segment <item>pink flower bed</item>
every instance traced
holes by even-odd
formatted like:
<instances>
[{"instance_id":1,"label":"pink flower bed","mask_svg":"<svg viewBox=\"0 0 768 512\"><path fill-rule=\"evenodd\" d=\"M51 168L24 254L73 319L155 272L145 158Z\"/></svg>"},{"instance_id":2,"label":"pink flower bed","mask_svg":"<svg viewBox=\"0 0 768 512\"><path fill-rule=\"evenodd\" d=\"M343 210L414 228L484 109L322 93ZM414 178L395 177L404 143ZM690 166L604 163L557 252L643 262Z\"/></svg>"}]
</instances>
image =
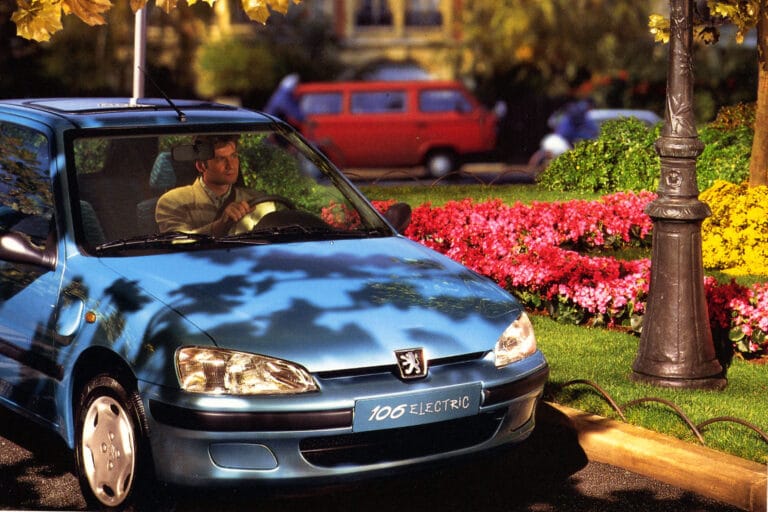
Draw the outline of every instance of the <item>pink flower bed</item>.
<instances>
[{"instance_id":1,"label":"pink flower bed","mask_svg":"<svg viewBox=\"0 0 768 512\"><path fill-rule=\"evenodd\" d=\"M491 278L535 309L545 309L562 320L614 326L630 323L633 318L643 313L650 280L650 261L646 259L626 261L611 257L587 255L590 249L616 249L649 244L653 224L643 211L655 193L613 193L597 201L578 200L563 202L504 205L501 201L475 203L468 199L436 207L426 204L414 208L411 222L405 235ZM768 284L746 288L735 283L719 284L709 277L704 281L712 328L730 330L730 337L739 352L760 353L765 351L768 328ZM393 201L375 203L382 211Z\"/></svg>"}]
</instances>

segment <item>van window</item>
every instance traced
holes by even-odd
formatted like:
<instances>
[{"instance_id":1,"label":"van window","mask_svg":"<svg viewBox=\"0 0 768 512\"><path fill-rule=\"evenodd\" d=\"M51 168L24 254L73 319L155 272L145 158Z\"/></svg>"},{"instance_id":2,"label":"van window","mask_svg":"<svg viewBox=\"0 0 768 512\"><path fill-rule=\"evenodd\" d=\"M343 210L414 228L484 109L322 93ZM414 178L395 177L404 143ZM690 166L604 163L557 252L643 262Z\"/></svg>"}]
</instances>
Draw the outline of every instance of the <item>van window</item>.
<instances>
[{"instance_id":1,"label":"van window","mask_svg":"<svg viewBox=\"0 0 768 512\"><path fill-rule=\"evenodd\" d=\"M311 93L305 94L301 97L300 104L301 111L306 115L321 114L339 114L342 110L342 93Z\"/></svg>"},{"instance_id":2,"label":"van window","mask_svg":"<svg viewBox=\"0 0 768 512\"><path fill-rule=\"evenodd\" d=\"M405 92L401 91L387 91L385 92L361 92L353 93L351 97L351 112L356 114L371 113L397 113L405 111Z\"/></svg>"},{"instance_id":3,"label":"van window","mask_svg":"<svg viewBox=\"0 0 768 512\"><path fill-rule=\"evenodd\" d=\"M468 100L462 95L460 91L445 89L443 90L431 90L421 91L419 95L419 109L423 112L470 112L472 107Z\"/></svg>"}]
</instances>

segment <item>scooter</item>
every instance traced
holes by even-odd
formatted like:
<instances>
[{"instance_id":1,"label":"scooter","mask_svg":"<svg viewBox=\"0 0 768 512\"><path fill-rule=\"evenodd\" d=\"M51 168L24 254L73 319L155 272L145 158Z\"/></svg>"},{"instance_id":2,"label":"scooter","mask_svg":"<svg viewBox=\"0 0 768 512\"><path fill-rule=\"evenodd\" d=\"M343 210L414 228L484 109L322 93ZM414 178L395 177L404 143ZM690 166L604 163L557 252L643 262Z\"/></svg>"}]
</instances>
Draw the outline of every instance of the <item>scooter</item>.
<instances>
[{"instance_id":1,"label":"scooter","mask_svg":"<svg viewBox=\"0 0 768 512\"><path fill-rule=\"evenodd\" d=\"M530 158L528 162L528 171L535 179L546 169L551 161L555 158L569 150L572 149L572 145L561 135L557 133L549 133L543 137L540 143L540 147Z\"/></svg>"}]
</instances>

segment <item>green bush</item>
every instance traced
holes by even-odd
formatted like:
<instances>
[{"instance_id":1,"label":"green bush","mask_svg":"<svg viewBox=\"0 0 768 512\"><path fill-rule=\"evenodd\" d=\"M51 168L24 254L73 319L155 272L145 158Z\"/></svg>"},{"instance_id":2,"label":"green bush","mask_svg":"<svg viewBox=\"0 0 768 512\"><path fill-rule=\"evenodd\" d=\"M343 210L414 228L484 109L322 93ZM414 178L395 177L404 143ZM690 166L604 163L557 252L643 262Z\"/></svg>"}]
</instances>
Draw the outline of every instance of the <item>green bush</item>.
<instances>
[{"instance_id":1,"label":"green bush","mask_svg":"<svg viewBox=\"0 0 768 512\"><path fill-rule=\"evenodd\" d=\"M198 50L195 64L199 74L197 85L198 92L201 96L211 98L230 95L239 97L247 94L254 89L262 89L266 90L274 86L280 78L274 72L275 65L273 56L266 45L256 42L249 42L233 38L204 42Z\"/></svg>"},{"instance_id":2,"label":"green bush","mask_svg":"<svg viewBox=\"0 0 768 512\"><path fill-rule=\"evenodd\" d=\"M654 148L654 142L659 136L659 127L649 128L639 120L632 118L609 121L603 124L598 138L577 143L574 149L561 155L553 161L539 179L541 186L550 190L562 190L606 193L622 190L651 190L656 188L660 170L659 160Z\"/></svg>"},{"instance_id":3,"label":"green bush","mask_svg":"<svg viewBox=\"0 0 768 512\"><path fill-rule=\"evenodd\" d=\"M697 172L699 188L703 190L709 188L718 180L738 184L748 179L752 140L754 135L755 104L739 104L734 106L725 107L720 110L715 120L700 130L699 135L706 147L697 162Z\"/></svg>"},{"instance_id":4,"label":"green bush","mask_svg":"<svg viewBox=\"0 0 768 512\"><path fill-rule=\"evenodd\" d=\"M599 138L578 143L574 149L556 158L539 179L540 186L548 190L594 192L602 194L628 190L653 190L657 188L660 171L660 162L653 145L660 135L661 125L651 128L634 119L622 119L604 123ZM739 184L748 178L754 120L754 105L740 104L720 109L716 119L699 130L699 136L704 145L704 149L697 162L697 176L700 189L710 188L718 179Z\"/></svg>"}]
</instances>

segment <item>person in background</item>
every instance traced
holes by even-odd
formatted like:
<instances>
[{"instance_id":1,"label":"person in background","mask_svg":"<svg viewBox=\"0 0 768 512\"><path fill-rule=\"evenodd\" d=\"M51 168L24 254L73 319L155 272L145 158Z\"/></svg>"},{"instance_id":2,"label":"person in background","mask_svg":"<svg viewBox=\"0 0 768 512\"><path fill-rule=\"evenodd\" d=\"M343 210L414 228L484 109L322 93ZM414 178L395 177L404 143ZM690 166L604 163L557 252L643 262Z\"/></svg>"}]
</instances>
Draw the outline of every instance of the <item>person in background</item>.
<instances>
[{"instance_id":1,"label":"person in background","mask_svg":"<svg viewBox=\"0 0 768 512\"><path fill-rule=\"evenodd\" d=\"M284 77L281 81L264 108L264 112L279 118L295 126L304 121L305 117L294 93L299 81L299 77L295 72Z\"/></svg>"}]
</instances>

